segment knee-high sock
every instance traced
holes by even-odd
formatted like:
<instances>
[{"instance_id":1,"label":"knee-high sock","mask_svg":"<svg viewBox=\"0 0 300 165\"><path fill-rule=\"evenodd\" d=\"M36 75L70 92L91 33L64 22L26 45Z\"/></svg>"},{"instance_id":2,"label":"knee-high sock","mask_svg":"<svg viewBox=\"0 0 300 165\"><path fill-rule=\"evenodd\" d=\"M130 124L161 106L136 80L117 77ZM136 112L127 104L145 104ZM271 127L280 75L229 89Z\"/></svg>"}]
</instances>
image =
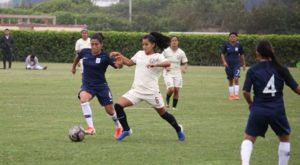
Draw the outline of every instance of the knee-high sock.
<instances>
[{"instance_id":1,"label":"knee-high sock","mask_svg":"<svg viewBox=\"0 0 300 165\"><path fill-rule=\"evenodd\" d=\"M229 86L228 88L229 92L229 96L234 96L234 86Z\"/></svg>"},{"instance_id":2,"label":"knee-high sock","mask_svg":"<svg viewBox=\"0 0 300 165\"><path fill-rule=\"evenodd\" d=\"M167 94L166 97L166 101L167 105L169 105L170 99L170 97L173 95L171 94Z\"/></svg>"},{"instance_id":3,"label":"knee-high sock","mask_svg":"<svg viewBox=\"0 0 300 165\"><path fill-rule=\"evenodd\" d=\"M127 121L126 113L124 112L124 108L120 105L119 104L115 104L114 107L119 121L123 128L123 131L129 131L130 129L130 128Z\"/></svg>"},{"instance_id":4,"label":"knee-high sock","mask_svg":"<svg viewBox=\"0 0 300 165\"><path fill-rule=\"evenodd\" d=\"M241 155L242 165L249 165L251 154L252 153L253 145L252 141L248 140L244 140L241 145Z\"/></svg>"},{"instance_id":5,"label":"knee-high sock","mask_svg":"<svg viewBox=\"0 0 300 165\"><path fill-rule=\"evenodd\" d=\"M178 101L178 99L174 99L173 97L173 106L171 107L176 108Z\"/></svg>"},{"instance_id":6,"label":"knee-high sock","mask_svg":"<svg viewBox=\"0 0 300 165\"><path fill-rule=\"evenodd\" d=\"M90 127L94 128L92 116L92 111L90 107L90 103L88 102L83 103L81 105L83 114L85 118L86 122L88 126L89 127Z\"/></svg>"},{"instance_id":7,"label":"knee-high sock","mask_svg":"<svg viewBox=\"0 0 300 165\"><path fill-rule=\"evenodd\" d=\"M234 95L239 95L239 85L234 85Z\"/></svg>"},{"instance_id":8,"label":"knee-high sock","mask_svg":"<svg viewBox=\"0 0 300 165\"><path fill-rule=\"evenodd\" d=\"M166 112L162 115L160 116L169 123L176 131L176 132L180 132L181 130L181 129L178 124L174 116L171 114L167 112Z\"/></svg>"},{"instance_id":9,"label":"knee-high sock","mask_svg":"<svg viewBox=\"0 0 300 165\"><path fill-rule=\"evenodd\" d=\"M278 149L278 156L279 158L278 165L288 165L288 163L290 155L290 143L288 142L280 142Z\"/></svg>"}]
</instances>

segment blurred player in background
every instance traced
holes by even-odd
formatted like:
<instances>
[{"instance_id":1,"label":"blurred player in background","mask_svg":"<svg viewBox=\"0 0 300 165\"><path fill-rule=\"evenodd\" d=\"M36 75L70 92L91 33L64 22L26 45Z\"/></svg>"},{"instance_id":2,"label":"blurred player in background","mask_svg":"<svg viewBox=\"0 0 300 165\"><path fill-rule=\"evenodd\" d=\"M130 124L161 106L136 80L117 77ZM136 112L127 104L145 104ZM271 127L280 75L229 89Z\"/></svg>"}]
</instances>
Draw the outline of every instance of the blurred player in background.
<instances>
[{"instance_id":1,"label":"blurred player in background","mask_svg":"<svg viewBox=\"0 0 300 165\"><path fill-rule=\"evenodd\" d=\"M118 121L116 113L113 106L113 98L105 77L105 73L107 69L108 65L110 65L114 68L122 68L122 62L109 58L109 55L102 50L104 36L100 33L96 33L91 39L91 49L82 49L79 54L75 57L72 68L72 73L75 74L76 72L76 67L80 59L84 60L83 61L83 71L82 84L81 89L79 93L79 97L81 104L83 114L87 123L88 127L85 131L86 134L95 134L95 129L93 123L92 115L92 111L89 102L96 96L100 104L105 107L107 114L111 116L116 128L115 133L115 137L118 137L122 130L121 126Z\"/></svg>"},{"instance_id":2,"label":"blurred player in background","mask_svg":"<svg viewBox=\"0 0 300 165\"><path fill-rule=\"evenodd\" d=\"M165 58L171 62L171 63L170 67L166 67L164 70L163 74L165 83L167 87L166 101L167 105L165 106L169 107L170 98L173 94L173 102L172 109L175 110L178 102L179 95L179 91L182 86L183 81L182 80L182 76L181 72L185 73L187 69L187 64L188 60L186 56L184 51L178 47L179 42L177 36L173 36L169 39L171 40L170 45L167 49L164 50L163 54Z\"/></svg>"},{"instance_id":3,"label":"blurred player in background","mask_svg":"<svg viewBox=\"0 0 300 165\"><path fill-rule=\"evenodd\" d=\"M119 120L122 125L123 130L120 136L116 140L120 141L131 134L130 128L128 124L124 108L134 105L142 101L145 101L153 107L164 120L165 120L176 130L179 141L184 141L185 137L182 126L178 124L174 116L166 111L161 93L160 93L158 81L160 76L163 71L164 67L169 67L170 63L163 55L159 53L155 53L156 46L163 50L168 47L169 41L169 37L163 36L161 33L153 32L148 35L145 35L142 39L142 44L143 50L139 51L130 59L124 56L117 52L111 54L121 57L124 65L131 66L136 65L135 72L134 81L132 87L129 91L119 98L117 102L114 106Z\"/></svg>"},{"instance_id":4,"label":"blurred player in background","mask_svg":"<svg viewBox=\"0 0 300 165\"><path fill-rule=\"evenodd\" d=\"M29 55L26 57L25 64L25 68L31 70L46 70L47 68L47 66L42 67L39 63L38 58L34 55Z\"/></svg>"},{"instance_id":5,"label":"blurred player in background","mask_svg":"<svg viewBox=\"0 0 300 165\"><path fill-rule=\"evenodd\" d=\"M257 45L256 52L256 59L260 62L253 66L248 70L243 89L245 98L249 106L250 113L245 133L244 140L241 145L241 153L242 165L249 165L250 157L252 152L253 144L256 140L257 136L261 136L264 137L269 124L280 140L278 151L279 160L278 165L287 165L288 163L290 152L290 148L289 135L291 131L285 110L283 98L283 88L285 83L296 93L300 95L300 87L294 79L288 70L280 65L275 57L271 43L267 41L262 41ZM253 86L254 99L252 100L250 92Z\"/></svg>"},{"instance_id":6,"label":"blurred player in background","mask_svg":"<svg viewBox=\"0 0 300 165\"><path fill-rule=\"evenodd\" d=\"M225 67L225 71L227 75L227 79L229 80L229 100L235 100L240 99L239 94L239 87L240 69L241 63L243 67L243 70L245 70L245 62L244 51L242 46L238 41L237 39L238 35L236 32L231 32L229 35L229 42L225 42L221 53L221 58L222 62Z\"/></svg>"},{"instance_id":7,"label":"blurred player in background","mask_svg":"<svg viewBox=\"0 0 300 165\"><path fill-rule=\"evenodd\" d=\"M75 54L78 55L82 49L91 48L90 39L88 36L88 31L87 29L83 29L81 32L81 38L76 41L75 48ZM83 73L82 60L83 59L81 59L78 65L80 67L81 73Z\"/></svg>"}]
</instances>

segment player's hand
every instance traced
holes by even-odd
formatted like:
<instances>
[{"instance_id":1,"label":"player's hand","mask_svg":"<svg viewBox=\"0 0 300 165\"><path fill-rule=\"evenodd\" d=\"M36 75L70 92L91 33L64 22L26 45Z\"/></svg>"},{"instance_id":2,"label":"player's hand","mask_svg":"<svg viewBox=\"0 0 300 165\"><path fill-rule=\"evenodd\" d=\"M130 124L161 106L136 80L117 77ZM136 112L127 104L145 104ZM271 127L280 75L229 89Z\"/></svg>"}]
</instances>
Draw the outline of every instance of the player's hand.
<instances>
[{"instance_id":1,"label":"player's hand","mask_svg":"<svg viewBox=\"0 0 300 165\"><path fill-rule=\"evenodd\" d=\"M252 104L248 104L248 108L250 112L251 110L251 108Z\"/></svg>"},{"instance_id":2,"label":"player's hand","mask_svg":"<svg viewBox=\"0 0 300 165\"><path fill-rule=\"evenodd\" d=\"M165 69L168 73L171 69L170 67L165 67Z\"/></svg>"},{"instance_id":3,"label":"player's hand","mask_svg":"<svg viewBox=\"0 0 300 165\"><path fill-rule=\"evenodd\" d=\"M148 68L152 68L158 66L155 64L147 64L146 67Z\"/></svg>"},{"instance_id":4,"label":"player's hand","mask_svg":"<svg viewBox=\"0 0 300 165\"><path fill-rule=\"evenodd\" d=\"M116 67L120 69L121 68L123 67L123 60L121 56L119 55L117 56L115 56L114 59L114 63Z\"/></svg>"},{"instance_id":5,"label":"player's hand","mask_svg":"<svg viewBox=\"0 0 300 165\"><path fill-rule=\"evenodd\" d=\"M228 66L227 62L225 62L222 64L226 67L228 67Z\"/></svg>"},{"instance_id":6,"label":"player's hand","mask_svg":"<svg viewBox=\"0 0 300 165\"><path fill-rule=\"evenodd\" d=\"M109 55L110 58L116 58L114 57L119 56L123 55L119 52L110 52Z\"/></svg>"},{"instance_id":7,"label":"player's hand","mask_svg":"<svg viewBox=\"0 0 300 165\"><path fill-rule=\"evenodd\" d=\"M76 73L76 68L72 67L71 71L73 75L74 74Z\"/></svg>"}]
</instances>

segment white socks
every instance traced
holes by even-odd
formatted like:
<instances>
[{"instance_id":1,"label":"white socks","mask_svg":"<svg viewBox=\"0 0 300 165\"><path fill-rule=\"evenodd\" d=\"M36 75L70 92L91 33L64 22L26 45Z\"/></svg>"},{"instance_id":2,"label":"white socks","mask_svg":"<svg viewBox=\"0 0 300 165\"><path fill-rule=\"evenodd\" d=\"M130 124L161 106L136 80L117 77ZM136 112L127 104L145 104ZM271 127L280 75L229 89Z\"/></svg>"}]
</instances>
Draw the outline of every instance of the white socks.
<instances>
[{"instance_id":1,"label":"white socks","mask_svg":"<svg viewBox=\"0 0 300 165\"><path fill-rule=\"evenodd\" d=\"M235 96L239 95L239 85L234 85L234 95L237 95Z\"/></svg>"},{"instance_id":2,"label":"white socks","mask_svg":"<svg viewBox=\"0 0 300 165\"><path fill-rule=\"evenodd\" d=\"M86 102L81 104L83 114L85 118L86 122L88 126L89 127L90 127L94 128L92 116L92 113L89 102Z\"/></svg>"},{"instance_id":3,"label":"white socks","mask_svg":"<svg viewBox=\"0 0 300 165\"><path fill-rule=\"evenodd\" d=\"M251 155L253 147L253 143L249 140L244 140L241 145L241 155L242 165L249 165Z\"/></svg>"},{"instance_id":4,"label":"white socks","mask_svg":"<svg viewBox=\"0 0 300 165\"><path fill-rule=\"evenodd\" d=\"M117 117L117 115L115 111L114 112L113 116L112 114L111 117L114 123L116 128L121 127L121 126Z\"/></svg>"},{"instance_id":5,"label":"white socks","mask_svg":"<svg viewBox=\"0 0 300 165\"><path fill-rule=\"evenodd\" d=\"M229 86L228 90L229 88L229 96L234 96L234 86Z\"/></svg>"},{"instance_id":6,"label":"white socks","mask_svg":"<svg viewBox=\"0 0 300 165\"><path fill-rule=\"evenodd\" d=\"M278 156L279 158L278 165L288 165L288 163L290 155L290 143L288 142L281 142L279 143L278 152Z\"/></svg>"}]
</instances>

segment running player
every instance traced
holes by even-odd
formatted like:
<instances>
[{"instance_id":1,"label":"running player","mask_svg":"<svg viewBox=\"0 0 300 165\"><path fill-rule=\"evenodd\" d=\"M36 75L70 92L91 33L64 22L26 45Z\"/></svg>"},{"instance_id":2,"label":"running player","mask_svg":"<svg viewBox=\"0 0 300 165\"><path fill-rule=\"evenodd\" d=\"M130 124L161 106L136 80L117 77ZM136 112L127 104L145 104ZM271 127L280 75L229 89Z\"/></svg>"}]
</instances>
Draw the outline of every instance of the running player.
<instances>
[{"instance_id":1,"label":"running player","mask_svg":"<svg viewBox=\"0 0 300 165\"><path fill-rule=\"evenodd\" d=\"M242 46L237 40L238 34L235 32L231 32L229 35L229 42L225 43L222 50L221 57L222 62L225 67L225 71L227 75L227 79L229 80L229 100L235 100L240 99L239 94L239 85L240 69L240 65L242 62L243 70L245 70L245 63L244 52Z\"/></svg>"},{"instance_id":2,"label":"running player","mask_svg":"<svg viewBox=\"0 0 300 165\"><path fill-rule=\"evenodd\" d=\"M91 42L91 49L83 49L79 54L74 60L72 68L72 73L75 74L76 72L76 66L81 58L83 61L83 67L84 69L81 89L79 93L79 97L81 104L82 110L88 127L84 132L91 135L95 133L95 129L93 124L92 113L91 107L89 102L96 96L100 104L105 107L107 114L111 116L115 124L116 128L115 133L115 137L118 137L122 130L121 126L118 121L116 113L113 106L113 102L112 95L106 80L105 75L108 65L110 65L115 68L122 68L122 61L118 60L113 60L109 58L108 54L102 51L103 43L103 37L101 33L99 34L97 33L92 37Z\"/></svg>"},{"instance_id":3,"label":"running player","mask_svg":"<svg viewBox=\"0 0 300 165\"><path fill-rule=\"evenodd\" d=\"M286 165L288 164L290 148L289 135L291 130L286 116L283 98L283 88L285 83L295 92L300 95L300 87L295 81L288 70L280 65L274 55L274 52L271 43L267 41L262 41L257 45L256 52L256 59L260 62L253 66L248 70L243 89L245 98L249 106L250 113L245 133L244 140L241 145L241 153L242 165L249 165L250 157L252 152L253 144L256 140L257 136L261 136L264 137L269 124L280 140L278 151L279 161L278 165ZM252 101L250 92L253 85L254 100Z\"/></svg>"},{"instance_id":4,"label":"running player","mask_svg":"<svg viewBox=\"0 0 300 165\"><path fill-rule=\"evenodd\" d=\"M163 74L165 83L167 87L166 101L167 103L166 107L169 107L170 98L173 94L173 102L172 109L175 110L178 102L179 94L179 90L182 86L182 77L181 72L185 73L187 69L187 64L188 60L186 56L184 51L178 47L179 41L178 43L178 39L176 36L172 36L173 37L170 37L171 41L170 46L166 49L164 50L163 54L171 63L170 67L166 67Z\"/></svg>"},{"instance_id":5,"label":"running player","mask_svg":"<svg viewBox=\"0 0 300 165\"><path fill-rule=\"evenodd\" d=\"M75 54L78 55L82 49L91 48L90 39L88 36L88 32L87 29L83 29L82 31L81 29L81 38L76 41L75 48ZM81 73L83 73L83 69L82 64L83 66L82 61L82 59L81 59L78 65L80 67Z\"/></svg>"},{"instance_id":6,"label":"running player","mask_svg":"<svg viewBox=\"0 0 300 165\"><path fill-rule=\"evenodd\" d=\"M145 35L142 39L142 44L143 50L139 51L130 59L129 59L117 52L111 53L113 55L121 57L124 65L131 66L136 65L135 72L134 81L132 87L129 91L119 98L117 102L114 106L117 113L118 118L123 128L121 135L115 140L122 141L125 137L130 135L130 128L127 122L126 115L124 111L124 108L134 105L142 101L146 101L148 103L153 106L153 107L163 119L167 121L176 130L179 141L184 141L185 137L182 126L178 124L174 116L166 111L164 105L163 98L160 92L159 87L158 81L161 74L164 68L170 66L170 62L161 54L155 52L156 45L157 46L162 49L167 48L169 41L169 37L164 36L159 33L153 32L149 35Z\"/></svg>"}]
</instances>

